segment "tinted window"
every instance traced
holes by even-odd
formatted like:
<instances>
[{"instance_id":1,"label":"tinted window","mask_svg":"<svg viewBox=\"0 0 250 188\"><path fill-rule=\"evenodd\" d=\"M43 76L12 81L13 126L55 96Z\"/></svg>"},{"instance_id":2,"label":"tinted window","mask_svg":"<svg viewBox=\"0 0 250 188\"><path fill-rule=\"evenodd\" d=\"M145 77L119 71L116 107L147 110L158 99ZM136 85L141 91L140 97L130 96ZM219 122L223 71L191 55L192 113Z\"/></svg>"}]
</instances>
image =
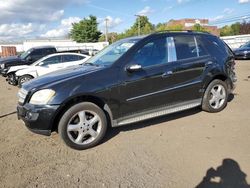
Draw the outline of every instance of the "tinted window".
<instances>
[{"instance_id":1,"label":"tinted window","mask_svg":"<svg viewBox=\"0 0 250 188\"><path fill-rule=\"evenodd\" d=\"M79 58L79 60L85 59L85 57L83 56L78 56Z\"/></svg>"},{"instance_id":2,"label":"tinted window","mask_svg":"<svg viewBox=\"0 0 250 188\"><path fill-rule=\"evenodd\" d=\"M81 58L78 58L81 56L75 55L63 55L63 62L69 62L73 61L77 61Z\"/></svg>"},{"instance_id":3,"label":"tinted window","mask_svg":"<svg viewBox=\"0 0 250 188\"><path fill-rule=\"evenodd\" d=\"M61 63L61 56L54 56L49 58L48 58L44 60L42 66L56 64Z\"/></svg>"},{"instance_id":4,"label":"tinted window","mask_svg":"<svg viewBox=\"0 0 250 188\"><path fill-rule=\"evenodd\" d=\"M37 49L32 52L31 53L32 56L39 56L44 55L44 50L42 49Z\"/></svg>"},{"instance_id":5,"label":"tinted window","mask_svg":"<svg viewBox=\"0 0 250 188\"><path fill-rule=\"evenodd\" d=\"M199 56L203 56L208 55L208 53L202 43L198 37L196 39L197 44L198 54Z\"/></svg>"},{"instance_id":6,"label":"tinted window","mask_svg":"<svg viewBox=\"0 0 250 188\"><path fill-rule=\"evenodd\" d=\"M228 50L225 45L221 40L216 37L212 36L204 36L202 37L201 38L201 39L204 44L206 48L212 56L216 57L217 59L224 58L228 56Z\"/></svg>"},{"instance_id":7,"label":"tinted window","mask_svg":"<svg viewBox=\"0 0 250 188\"><path fill-rule=\"evenodd\" d=\"M139 64L143 67L151 66L159 64L167 63L168 61L168 54L167 39L165 38L161 38L152 41L146 44L140 49L137 51L132 60L132 64Z\"/></svg>"},{"instance_id":8,"label":"tinted window","mask_svg":"<svg viewBox=\"0 0 250 188\"><path fill-rule=\"evenodd\" d=\"M181 36L175 36L174 39L176 50L177 60L179 60L191 58L197 57L198 55L196 47L195 39L194 36L185 36L179 35Z\"/></svg>"},{"instance_id":9,"label":"tinted window","mask_svg":"<svg viewBox=\"0 0 250 188\"><path fill-rule=\"evenodd\" d=\"M45 55L55 53L57 51L53 48L46 48L48 49L44 49L44 53Z\"/></svg>"}]
</instances>

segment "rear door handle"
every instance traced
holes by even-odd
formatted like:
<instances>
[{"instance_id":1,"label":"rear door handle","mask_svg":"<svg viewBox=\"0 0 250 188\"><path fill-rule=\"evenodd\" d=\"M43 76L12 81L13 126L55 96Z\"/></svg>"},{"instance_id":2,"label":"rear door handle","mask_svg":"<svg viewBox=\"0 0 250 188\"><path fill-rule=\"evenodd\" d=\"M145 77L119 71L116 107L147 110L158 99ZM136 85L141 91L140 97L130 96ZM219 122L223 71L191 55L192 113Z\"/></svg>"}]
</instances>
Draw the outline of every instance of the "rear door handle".
<instances>
[{"instance_id":1,"label":"rear door handle","mask_svg":"<svg viewBox=\"0 0 250 188\"><path fill-rule=\"evenodd\" d=\"M173 71L167 71L166 73L165 71L162 75L162 79L163 78L167 77L173 74Z\"/></svg>"}]
</instances>

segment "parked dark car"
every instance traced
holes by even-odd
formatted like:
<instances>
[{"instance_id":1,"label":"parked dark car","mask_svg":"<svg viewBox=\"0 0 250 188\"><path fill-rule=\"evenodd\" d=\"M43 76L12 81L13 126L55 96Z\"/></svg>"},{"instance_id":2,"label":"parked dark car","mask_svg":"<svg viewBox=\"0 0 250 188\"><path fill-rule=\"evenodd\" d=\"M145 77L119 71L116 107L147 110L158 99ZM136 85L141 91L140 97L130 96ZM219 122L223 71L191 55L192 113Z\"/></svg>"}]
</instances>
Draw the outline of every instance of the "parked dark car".
<instances>
[{"instance_id":1,"label":"parked dark car","mask_svg":"<svg viewBox=\"0 0 250 188\"><path fill-rule=\"evenodd\" d=\"M238 48L239 49L234 50L235 58L238 59L250 59L250 42L247 42L247 43Z\"/></svg>"},{"instance_id":2,"label":"parked dark car","mask_svg":"<svg viewBox=\"0 0 250 188\"><path fill-rule=\"evenodd\" d=\"M234 89L236 79L234 71L234 55L227 45L217 37L206 33L190 32L169 32L157 33L146 36L123 39L107 47L80 67L67 69L35 79L23 85L19 93L19 101L17 109L18 117L22 119L30 130L38 134L50 135L52 131L57 131L65 143L72 148L81 150L97 145L105 135L108 126L116 127L168 114L201 106L204 111L211 112L218 112L224 109L227 103L229 93Z\"/></svg>"},{"instance_id":3,"label":"parked dark car","mask_svg":"<svg viewBox=\"0 0 250 188\"><path fill-rule=\"evenodd\" d=\"M55 47L51 46L42 46L38 47L35 47L30 49L18 56L12 56L5 58L0 58L0 74L4 75L2 76L7 76L7 72L9 67L13 66L26 65L30 65L39 59L50 54L55 53L57 52Z\"/></svg>"}]
</instances>

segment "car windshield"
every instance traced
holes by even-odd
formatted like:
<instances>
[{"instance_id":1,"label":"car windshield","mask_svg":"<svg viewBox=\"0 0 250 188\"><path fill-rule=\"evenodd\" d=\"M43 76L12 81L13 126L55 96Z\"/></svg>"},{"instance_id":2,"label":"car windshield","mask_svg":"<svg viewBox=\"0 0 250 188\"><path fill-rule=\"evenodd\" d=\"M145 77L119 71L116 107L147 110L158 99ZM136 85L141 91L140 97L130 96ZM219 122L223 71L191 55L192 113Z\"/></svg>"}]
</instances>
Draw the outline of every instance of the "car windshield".
<instances>
[{"instance_id":1,"label":"car windshield","mask_svg":"<svg viewBox=\"0 0 250 188\"><path fill-rule=\"evenodd\" d=\"M241 46L241 48L243 48L250 47L250 42L247 42L247 43Z\"/></svg>"},{"instance_id":2,"label":"car windshield","mask_svg":"<svg viewBox=\"0 0 250 188\"><path fill-rule=\"evenodd\" d=\"M21 54L20 57L22 59L26 59L29 54L31 53L31 49L29 49L29 50Z\"/></svg>"},{"instance_id":3,"label":"car windshield","mask_svg":"<svg viewBox=\"0 0 250 188\"><path fill-rule=\"evenodd\" d=\"M107 47L89 60L88 59L87 64L89 64L105 66L111 65L117 60L134 45L138 40L139 39L133 39L135 40L130 39L132 40L124 40L116 42L111 45Z\"/></svg>"},{"instance_id":4,"label":"car windshield","mask_svg":"<svg viewBox=\"0 0 250 188\"><path fill-rule=\"evenodd\" d=\"M39 66L41 62L45 61L44 60L48 58L48 56L46 56L38 60L31 64L31 66Z\"/></svg>"}]
</instances>

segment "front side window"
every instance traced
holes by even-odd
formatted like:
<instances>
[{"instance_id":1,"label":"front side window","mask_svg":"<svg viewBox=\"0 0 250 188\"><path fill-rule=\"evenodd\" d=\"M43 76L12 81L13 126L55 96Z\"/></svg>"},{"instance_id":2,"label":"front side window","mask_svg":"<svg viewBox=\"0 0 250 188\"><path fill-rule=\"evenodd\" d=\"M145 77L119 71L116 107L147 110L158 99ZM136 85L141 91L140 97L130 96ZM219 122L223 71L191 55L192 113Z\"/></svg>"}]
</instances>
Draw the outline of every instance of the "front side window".
<instances>
[{"instance_id":1,"label":"front side window","mask_svg":"<svg viewBox=\"0 0 250 188\"><path fill-rule=\"evenodd\" d=\"M37 65L44 66L55 64L61 63L61 56L52 56L54 57L50 57L46 59Z\"/></svg>"},{"instance_id":2,"label":"front side window","mask_svg":"<svg viewBox=\"0 0 250 188\"><path fill-rule=\"evenodd\" d=\"M199 56L198 53L199 53L196 47L195 37L191 35L189 36L179 35L181 36L176 36L174 38L173 36L174 40L176 51L177 60L181 60L191 58L197 57Z\"/></svg>"},{"instance_id":3,"label":"front side window","mask_svg":"<svg viewBox=\"0 0 250 188\"><path fill-rule=\"evenodd\" d=\"M29 50L25 52L20 55L20 58L24 60L25 59L29 56L32 51L32 49L29 49Z\"/></svg>"},{"instance_id":4,"label":"front side window","mask_svg":"<svg viewBox=\"0 0 250 188\"><path fill-rule=\"evenodd\" d=\"M168 49L167 40L165 37L163 38L156 39L146 44L136 52L131 62L133 64L138 64L142 66L143 67L147 67L156 65L163 64L168 62Z\"/></svg>"}]
</instances>

